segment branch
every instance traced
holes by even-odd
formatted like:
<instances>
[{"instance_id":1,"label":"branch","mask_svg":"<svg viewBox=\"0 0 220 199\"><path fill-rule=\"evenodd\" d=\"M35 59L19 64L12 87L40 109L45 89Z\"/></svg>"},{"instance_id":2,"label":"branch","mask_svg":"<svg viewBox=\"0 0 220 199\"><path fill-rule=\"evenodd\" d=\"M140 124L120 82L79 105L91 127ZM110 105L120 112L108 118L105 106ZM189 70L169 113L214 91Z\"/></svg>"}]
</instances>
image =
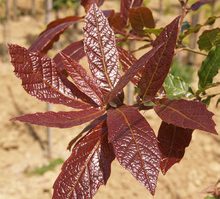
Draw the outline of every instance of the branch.
<instances>
[{"instance_id":1,"label":"branch","mask_svg":"<svg viewBox=\"0 0 220 199\"><path fill-rule=\"evenodd\" d=\"M199 51L189 48L182 48L178 50L181 51L186 51L190 52L201 55L206 56L208 55L205 53L203 53Z\"/></svg>"}]
</instances>

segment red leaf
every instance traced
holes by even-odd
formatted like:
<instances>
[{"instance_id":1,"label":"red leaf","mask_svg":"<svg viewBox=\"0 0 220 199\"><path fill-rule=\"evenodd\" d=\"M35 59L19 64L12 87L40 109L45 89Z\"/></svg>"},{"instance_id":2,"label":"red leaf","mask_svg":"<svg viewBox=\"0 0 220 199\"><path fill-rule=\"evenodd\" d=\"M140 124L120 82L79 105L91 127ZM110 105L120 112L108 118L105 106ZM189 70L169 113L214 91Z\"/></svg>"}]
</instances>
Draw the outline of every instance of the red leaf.
<instances>
[{"instance_id":1,"label":"red leaf","mask_svg":"<svg viewBox=\"0 0 220 199\"><path fill-rule=\"evenodd\" d=\"M131 52L127 51L124 49L120 47L117 47L117 48L119 55L119 60L122 66L122 69L124 72L128 72L127 71L137 60L132 54ZM131 80L136 86L137 84L140 79L140 75L138 74L136 75Z\"/></svg>"},{"instance_id":2,"label":"red leaf","mask_svg":"<svg viewBox=\"0 0 220 199\"><path fill-rule=\"evenodd\" d=\"M101 6L104 2L104 0L81 0L81 4L85 9L86 12L89 10L92 4L97 4L95 5Z\"/></svg>"},{"instance_id":3,"label":"red leaf","mask_svg":"<svg viewBox=\"0 0 220 199\"><path fill-rule=\"evenodd\" d=\"M164 42L163 48L160 48L160 52L159 50L156 55L151 61L145 69L143 70L142 77L139 83L140 92L140 96L145 100L146 100L155 96L157 92L161 87L169 71L173 56L177 38L179 21L179 17L177 17L174 21L170 23L158 37L153 44L153 46L157 46Z\"/></svg>"},{"instance_id":4,"label":"red leaf","mask_svg":"<svg viewBox=\"0 0 220 199\"><path fill-rule=\"evenodd\" d=\"M143 70L143 68L148 66L155 58L153 57L157 56L157 52L159 51L160 52L162 47L162 50L164 46L163 42L160 46L157 46L155 47L147 53L145 54L130 67L125 74L121 77L119 81L112 91L106 96L106 102L110 102L118 93L122 91L123 88L127 85L129 81L133 80L134 76L138 74L139 71Z\"/></svg>"},{"instance_id":5,"label":"red leaf","mask_svg":"<svg viewBox=\"0 0 220 199\"><path fill-rule=\"evenodd\" d=\"M106 122L102 122L93 129L84 137L78 143L74 148L71 155L66 162L62 165L62 170L54 185L53 199L60 199L89 198L93 197L100 186L106 183L110 175L111 169L111 163L115 157L113 151L112 146L108 143L107 136L107 129Z\"/></svg>"},{"instance_id":6,"label":"red leaf","mask_svg":"<svg viewBox=\"0 0 220 199\"><path fill-rule=\"evenodd\" d=\"M74 82L74 85L82 92L92 99L97 105L101 106L103 102L102 93L98 86L93 78L88 75L86 71L82 66L72 59L66 55L65 54L61 54L64 64L64 67Z\"/></svg>"},{"instance_id":7,"label":"red leaf","mask_svg":"<svg viewBox=\"0 0 220 199\"><path fill-rule=\"evenodd\" d=\"M22 122L30 123L32 124L45 126L50 127L67 128L80 125L98 117L102 115L106 111L100 109L90 108L91 109L87 109L80 111L60 112L48 112L42 113L28 114L21 116L13 118L12 120L16 120Z\"/></svg>"},{"instance_id":8,"label":"red leaf","mask_svg":"<svg viewBox=\"0 0 220 199\"><path fill-rule=\"evenodd\" d=\"M91 105L84 102L78 99L77 97L83 97L83 94L79 92L75 87L69 87L68 81L64 82L63 77L59 73L54 62L50 58L41 56L35 52L30 52L24 48L17 45L9 45L9 50L11 57L11 61L15 69L14 71L18 77L22 80L22 85L26 91L26 92L35 97L41 100L46 102L58 104L63 104L75 108L82 108L82 109L90 107Z\"/></svg>"},{"instance_id":9,"label":"red leaf","mask_svg":"<svg viewBox=\"0 0 220 199\"><path fill-rule=\"evenodd\" d=\"M133 29L136 33L142 34L144 33L143 31L144 27L150 28L154 28L155 26L154 18L153 17L152 13L150 9L146 7L140 7L136 8L133 8L129 10L129 20Z\"/></svg>"},{"instance_id":10,"label":"red leaf","mask_svg":"<svg viewBox=\"0 0 220 199\"><path fill-rule=\"evenodd\" d=\"M118 70L118 53L116 47L114 34L109 25L107 20L103 14L94 3L90 9L86 17L85 16L86 22L86 26L84 27L85 37L84 42L85 50L89 63L90 68L93 75L100 87L105 89L109 91L113 88L118 81L120 76Z\"/></svg>"},{"instance_id":11,"label":"red leaf","mask_svg":"<svg viewBox=\"0 0 220 199\"><path fill-rule=\"evenodd\" d=\"M111 27L112 28L114 29L116 33L121 32L123 27L124 27L124 21L121 15L121 13L113 13L109 18L109 23Z\"/></svg>"},{"instance_id":12,"label":"red leaf","mask_svg":"<svg viewBox=\"0 0 220 199\"><path fill-rule=\"evenodd\" d=\"M158 147L157 139L152 129L148 123L142 115L135 108L123 106L123 107L108 110L107 117L108 130L109 134L108 137L113 146L116 157L122 166L129 170L134 177L140 182L153 194L155 193L156 184L159 172L160 160L160 153Z\"/></svg>"},{"instance_id":13,"label":"red leaf","mask_svg":"<svg viewBox=\"0 0 220 199\"><path fill-rule=\"evenodd\" d=\"M163 121L169 124L172 124L179 127L193 129L198 129L217 134L215 128L215 124L213 120L212 119L213 113L209 112L204 104L200 102L195 101L179 100L164 100L158 105L154 108L156 112Z\"/></svg>"},{"instance_id":14,"label":"red leaf","mask_svg":"<svg viewBox=\"0 0 220 199\"><path fill-rule=\"evenodd\" d=\"M58 19L48 24L47 29L42 32L39 36L32 44L29 49L30 51L39 52L46 54L48 50L52 47L53 43L58 40L60 35L71 25L81 20L82 18L83 17L72 16L71 17L67 17L62 19Z\"/></svg>"},{"instance_id":15,"label":"red leaf","mask_svg":"<svg viewBox=\"0 0 220 199\"><path fill-rule=\"evenodd\" d=\"M193 130L189 129L187 129L175 126L171 124L168 124L164 122L163 121L160 127L158 135L159 147L162 154L161 166L161 170L164 175L165 175L168 170L176 163L180 162L183 157L185 152L185 148L188 147L191 141L192 135Z\"/></svg>"},{"instance_id":16,"label":"red leaf","mask_svg":"<svg viewBox=\"0 0 220 199\"><path fill-rule=\"evenodd\" d=\"M143 1L144 0L121 0L120 12L123 20L124 20L124 27L127 23L128 16L129 14L129 10L130 8L139 7L142 5Z\"/></svg>"},{"instance_id":17,"label":"red leaf","mask_svg":"<svg viewBox=\"0 0 220 199\"><path fill-rule=\"evenodd\" d=\"M85 132L89 131L99 124L100 123L104 121L106 121L107 117L107 113L105 113L105 114L97 118L91 122L84 128L83 129L80 133L69 142L67 149L71 151L72 147L80 141L80 138L82 138Z\"/></svg>"},{"instance_id":18,"label":"red leaf","mask_svg":"<svg viewBox=\"0 0 220 199\"><path fill-rule=\"evenodd\" d=\"M53 59L57 66L63 68L63 64L62 59L60 53L66 54L67 55L73 59L78 62L81 59L85 56L83 41L84 40L79 40L81 41L74 42L70 44L70 45L65 48L59 53L53 58L55 59Z\"/></svg>"}]
</instances>

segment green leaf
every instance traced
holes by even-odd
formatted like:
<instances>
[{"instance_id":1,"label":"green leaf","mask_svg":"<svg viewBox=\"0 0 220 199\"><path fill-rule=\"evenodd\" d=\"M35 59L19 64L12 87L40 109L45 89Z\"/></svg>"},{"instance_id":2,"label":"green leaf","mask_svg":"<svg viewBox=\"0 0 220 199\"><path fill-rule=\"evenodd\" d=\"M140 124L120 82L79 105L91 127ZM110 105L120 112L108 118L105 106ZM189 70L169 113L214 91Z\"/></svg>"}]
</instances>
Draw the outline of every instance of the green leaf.
<instances>
[{"instance_id":1,"label":"green leaf","mask_svg":"<svg viewBox=\"0 0 220 199\"><path fill-rule=\"evenodd\" d=\"M144 31L145 34L155 34L153 35L158 36L163 30L163 28L145 28Z\"/></svg>"},{"instance_id":2,"label":"green leaf","mask_svg":"<svg viewBox=\"0 0 220 199\"><path fill-rule=\"evenodd\" d=\"M220 70L220 46L218 46L210 51L207 57L203 62L201 67L198 73L199 79L199 89L202 90L204 89L211 84L212 84L214 76L216 76L218 73L219 68Z\"/></svg>"},{"instance_id":3,"label":"green leaf","mask_svg":"<svg viewBox=\"0 0 220 199\"><path fill-rule=\"evenodd\" d=\"M189 97L193 95L189 92L189 85L179 77L174 76L171 74L169 74L166 78L163 86L166 92L168 98L171 99L178 99L182 97Z\"/></svg>"},{"instance_id":4,"label":"green leaf","mask_svg":"<svg viewBox=\"0 0 220 199\"><path fill-rule=\"evenodd\" d=\"M211 16L211 18L210 16L204 24L205 25L213 25L218 17L214 16Z\"/></svg>"},{"instance_id":5,"label":"green leaf","mask_svg":"<svg viewBox=\"0 0 220 199\"><path fill-rule=\"evenodd\" d=\"M173 61L170 73L174 76L179 77L187 83L190 84L193 80L193 75L195 71L195 68L190 65L185 64L181 62L176 59L173 60L175 61Z\"/></svg>"},{"instance_id":6,"label":"green leaf","mask_svg":"<svg viewBox=\"0 0 220 199\"><path fill-rule=\"evenodd\" d=\"M201 50L210 51L212 47L216 46L216 45L220 44L220 28L215 28L217 29L208 30L204 31L201 36L200 36L198 41L199 49Z\"/></svg>"}]
</instances>

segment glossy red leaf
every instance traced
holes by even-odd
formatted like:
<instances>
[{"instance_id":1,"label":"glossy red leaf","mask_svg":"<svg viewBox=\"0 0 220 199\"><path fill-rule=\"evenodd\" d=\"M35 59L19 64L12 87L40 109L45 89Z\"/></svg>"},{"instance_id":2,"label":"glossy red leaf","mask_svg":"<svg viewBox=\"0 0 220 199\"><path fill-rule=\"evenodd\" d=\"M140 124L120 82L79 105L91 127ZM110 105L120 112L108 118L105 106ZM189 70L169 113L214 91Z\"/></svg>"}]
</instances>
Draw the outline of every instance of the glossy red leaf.
<instances>
[{"instance_id":1,"label":"glossy red leaf","mask_svg":"<svg viewBox=\"0 0 220 199\"><path fill-rule=\"evenodd\" d=\"M101 122L84 137L79 141L73 149L71 155L66 162L62 165L62 170L54 185L53 199L59 199L92 198L100 186L106 183L110 175L111 169L111 163L115 157L113 151L112 146L108 143L107 136L107 129L106 122Z\"/></svg>"},{"instance_id":2,"label":"glossy red leaf","mask_svg":"<svg viewBox=\"0 0 220 199\"><path fill-rule=\"evenodd\" d=\"M39 52L46 54L48 50L52 47L53 43L58 40L61 34L71 25L75 23L80 21L82 18L83 17L72 16L71 17L67 17L62 19L58 19L50 23L47 27L32 44L29 49L30 51Z\"/></svg>"},{"instance_id":3,"label":"glossy red leaf","mask_svg":"<svg viewBox=\"0 0 220 199\"><path fill-rule=\"evenodd\" d=\"M187 129L175 126L171 124L168 124L164 122L162 122L161 127L160 125L158 136L159 146L162 156L161 163L160 167L163 174L167 174L165 173L175 164L179 162L180 162L183 157L185 152L185 148L188 147L191 141L192 135L193 130L189 129Z\"/></svg>"},{"instance_id":4,"label":"glossy red leaf","mask_svg":"<svg viewBox=\"0 0 220 199\"><path fill-rule=\"evenodd\" d=\"M100 87L104 89L109 91L115 86L119 79L118 64L118 54L115 41L115 37L113 32L109 25L107 20L103 14L98 8L95 3L93 4L85 18L86 20L86 24L84 28L85 39L84 40L85 51L89 62L90 69L93 75Z\"/></svg>"},{"instance_id":5,"label":"glossy red leaf","mask_svg":"<svg viewBox=\"0 0 220 199\"><path fill-rule=\"evenodd\" d=\"M196 101L178 100L162 100L161 103L154 108L156 112L163 121L169 124L172 124L179 127L193 129L197 129L209 132L214 133L216 134L215 125L214 121L212 119L213 113L208 111L206 107L206 105L201 102Z\"/></svg>"},{"instance_id":6,"label":"glossy red leaf","mask_svg":"<svg viewBox=\"0 0 220 199\"><path fill-rule=\"evenodd\" d=\"M117 47L117 48L119 55L119 60L122 66L122 69L124 72L128 72L127 71L137 60L133 55L132 53L120 47ZM140 79L140 75L139 73L133 77L130 81L132 81L136 86Z\"/></svg>"},{"instance_id":7,"label":"glossy red leaf","mask_svg":"<svg viewBox=\"0 0 220 199\"><path fill-rule=\"evenodd\" d=\"M129 10L130 8L139 7L142 5L143 1L144 0L121 0L120 11L122 18L124 22L123 21L124 27L127 23L128 16L129 14Z\"/></svg>"},{"instance_id":8,"label":"glossy red leaf","mask_svg":"<svg viewBox=\"0 0 220 199\"><path fill-rule=\"evenodd\" d=\"M160 162L160 154L157 139L152 129L144 117L140 114L138 110L132 107L122 106L123 107L108 110L107 115L108 133L109 141L112 143L116 157L121 165L125 168L129 170L134 177L140 182L153 194L155 193L156 184L159 172Z\"/></svg>"},{"instance_id":9,"label":"glossy red leaf","mask_svg":"<svg viewBox=\"0 0 220 199\"><path fill-rule=\"evenodd\" d=\"M142 70L146 67L150 66L149 65L157 54L158 50L159 52L164 48L164 44L163 43L159 46L157 46L155 47L147 53L145 54L131 66L123 76L122 76L117 84L113 89L106 97L105 101L108 102L110 102L118 93L122 91L123 88L127 85L129 81L133 80L134 77Z\"/></svg>"},{"instance_id":10,"label":"glossy red leaf","mask_svg":"<svg viewBox=\"0 0 220 199\"><path fill-rule=\"evenodd\" d=\"M135 33L142 34L144 33L143 30L145 27L148 28L154 28L155 26L155 22L152 13L150 9L146 7L139 7L137 8L133 8L129 10L129 20L131 24L132 28L135 32Z\"/></svg>"},{"instance_id":11,"label":"glossy red leaf","mask_svg":"<svg viewBox=\"0 0 220 199\"><path fill-rule=\"evenodd\" d=\"M101 91L93 78L89 76L84 68L78 63L74 60L72 59L68 56L64 54L61 54L62 60L63 58L64 67L72 79L74 83L75 86L82 92L92 99L97 105L101 106L103 103L103 95Z\"/></svg>"},{"instance_id":12,"label":"glossy red leaf","mask_svg":"<svg viewBox=\"0 0 220 199\"><path fill-rule=\"evenodd\" d=\"M140 96L145 100L146 100L155 96L157 92L161 87L169 71L173 56L174 56L174 50L176 45L177 35L178 33L179 17L178 17L167 26L165 28L154 42L153 45L154 47L159 45L163 42L165 43L162 48L158 51L156 55L151 61L148 65L149 66L145 68L142 73L142 77L139 83L140 92Z\"/></svg>"},{"instance_id":13,"label":"glossy red leaf","mask_svg":"<svg viewBox=\"0 0 220 199\"><path fill-rule=\"evenodd\" d=\"M62 59L60 53L66 54L67 55L73 59L78 62L81 59L85 56L83 40L79 40L81 41L74 42L70 44L70 45L65 48L53 58L54 61L58 67L63 68L63 64Z\"/></svg>"},{"instance_id":14,"label":"glossy red leaf","mask_svg":"<svg viewBox=\"0 0 220 199\"><path fill-rule=\"evenodd\" d=\"M97 6L101 6L104 2L104 0L81 0L81 4L84 8L86 12L89 10L92 4L96 4Z\"/></svg>"},{"instance_id":15,"label":"glossy red leaf","mask_svg":"<svg viewBox=\"0 0 220 199\"><path fill-rule=\"evenodd\" d=\"M80 133L69 142L67 149L69 150L73 149L71 148L80 141L80 137L81 139L85 133L91 130L96 127L99 123L106 121L107 117L107 113L105 113L105 114L97 118L91 122L84 128L83 129Z\"/></svg>"},{"instance_id":16,"label":"glossy red leaf","mask_svg":"<svg viewBox=\"0 0 220 199\"><path fill-rule=\"evenodd\" d=\"M85 102L76 97L83 97L84 95L77 88L71 87L67 80L65 81L64 77L61 76L58 71L54 62L50 58L41 56L40 54L35 52L31 52L24 48L17 45L9 45L9 52L11 56L11 61L14 67L14 71L17 76L22 80L22 85L26 92L35 97L41 100L46 102L58 104L63 104L75 108L87 108L91 106Z\"/></svg>"},{"instance_id":17,"label":"glossy red leaf","mask_svg":"<svg viewBox=\"0 0 220 199\"><path fill-rule=\"evenodd\" d=\"M49 127L68 128L80 125L96 118L102 115L106 111L100 109L90 108L91 109L87 109L80 111L58 112L54 112L50 111L50 112L41 113L27 114L22 116L16 117L11 120L16 121L24 122L32 124L45 126Z\"/></svg>"}]
</instances>

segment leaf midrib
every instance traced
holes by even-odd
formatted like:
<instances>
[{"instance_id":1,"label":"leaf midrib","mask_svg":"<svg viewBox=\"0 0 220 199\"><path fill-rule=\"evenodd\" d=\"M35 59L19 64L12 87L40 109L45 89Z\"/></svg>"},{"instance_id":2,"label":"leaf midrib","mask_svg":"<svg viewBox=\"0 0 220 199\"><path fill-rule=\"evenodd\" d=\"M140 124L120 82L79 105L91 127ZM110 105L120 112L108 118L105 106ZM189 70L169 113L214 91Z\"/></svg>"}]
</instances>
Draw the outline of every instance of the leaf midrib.
<instances>
[{"instance_id":1,"label":"leaf midrib","mask_svg":"<svg viewBox=\"0 0 220 199\"><path fill-rule=\"evenodd\" d=\"M213 71L211 70L216 68L212 67L215 65L216 61L218 58L216 55L216 52L213 52L215 57L214 61L213 61L211 65L210 63L210 67L209 67L204 79L203 84L203 85L207 85L207 80L209 76L211 71ZM214 49L216 50L219 48ZM208 66L208 63L207 64Z\"/></svg>"},{"instance_id":2,"label":"leaf midrib","mask_svg":"<svg viewBox=\"0 0 220 199\"><path fill-rule=\"evenodd\" d=\"M73 67L73 69L72 70L76 72L79 77L83 80L86 85L87 86L83 86L85 89L85 87L89 87L90 92L91 92L96 96L96 100L92 99L92 97L83 91L85 90L80 88L82 88L82 86L80 83L79 85L77 81L75 81L75 78L72 78L75 83L76 84L81 86L77 86L78 89L86 95L93 101L98 105L102 105L103 101L103 99L98 94L99 91L101 94L101 91L100 91L98 86L95 83L93 78L88 75L84 69L85 68L80 68L81 66L80 64L78 69L78 67ZM70 71L71 69L71 61L66 58L65 58L68 62L70 66ZM93 89L91 84L93 84L94 87L96 87L95 90ZM83 75L83 73L85 73L84 75L89 78L85 78ZM100 103L95 102L97 99L99 102ZM79 64L77 63L72 63L75 64Z\"/></svg>"},{"instance_id":3,"label":"leaf midrib","mask_svg":"<svg viewBox=\"0 0 220 199\"><path fill-rule=\"evenodd\" d=\"M132 129L130 124L126 116L120 109L116 109L116 111L118 111L123 117L125 121L125 122L129 128L133 139L135 143L135 145L137 149L139 158L140 158L142 167L143 168L145 168L145 163L143 162L141 153L139 152L141 151L138 145L134 135L133 129ZM149 188L151 191L154 190L150 183L149 184L150 180L148 176L146 171L145 170L145 169L144 170L145 172L144 173L145 177L147 180Z\"/></svg>"},{"instance_id":4,"label":"leaf midrib","mask_svg":"<svg viewBox=\"0 0 220 199\"><path fill-rule=\"evenodd\" d=\"M41 74L40 75L42 78L40 83L41 83L48 86L51 89L60 94L60 95L69 99L72 101L73 101L73 100L86 105L90 105L89 104L81 100L79 100L76 96L74 99L74 95L71 97L65 94L66 93L62 93L59 91L60 90L55 88L52 86L53 85L49 83L48 80L45 80L44 75L43 68L43 64L41 59L39 59L41 67L40 66L41 70ZM50 64L49 67L51 68L51 71L50 71L52 74L52 67L51 65L53 64L50 60ZM60 77L59 78L57 70L55 70L56 72L56 79L59 79ZM33 68L32 61L31 63L31 64ZM52 78L51 81L53 81L52 79L54 78ZM67 89L71 90L70 88ZM29 54L28 54L29 56L31 55ZM61 81L63 84L62 80Z\"/></svg>"},{"instance_id":5,"label":"leaf midrib","mask_svg":"<svg viewBox=\"0 0 220 199\"><path fill-rule=\"evenodd\" d=\"M85 170L88 165L89 162L97 150L100 145L102 140L104 136L104 133L99 139L95 145L93 149L89 155L86 159L85 163L82 168L81 173L80 171L77 179L77 180L73 185L70 191L69 192L70 196L72 194L77 184L81 178Z\"/></svg>"},{"instance_id":6,"label":"leaf midrib","mask_svg":"<svg viewBox=\"0 0 220 199\"><path fill-rule=\"evenodd\" d=\"M108 75L107 71L107 67L105 61L105 54L104 54L102 42L101 37L99 30L99 25L96 13L96 11L97 10L93 9L94 13L96 26L97 30L98 42L100 48L101 54L101 60L103 65L104 73L105 76L107 80L108 84L112 90L113 86L112 83ZM105 22L107 21L104 18ZM106 23L105 24L106 26Z\"/></svg>"},{"instance_id":7,"label":"leaf midrib","mask_svg":"<svg viewBox=\"0 0 220 199\"><path fill-rule=\"evenodd\" d=\"M160 63L163 56L162 55L163 55L165 50L167 47L168 42L170 38L172 35L173 34L170 34L168 39L167 39L165 43L164 41L164 46L163 50L158 62L156 63L156 67L154 71L152 76L151 77L147 87L144 93L143 98L144 100L145 98L147 93L151 84L152 84L152 81L158 69L159 63ZM169 32L173 32L174 27L173 26L172 31Z\"/></svg>"},{"instance_id":8,"label":"leaf midrib","mask_svg":"<svg viewBox=\"0 0 220 199\"><path fill-rule=\"evenodd\" d=\"M207 128L195 120L192 119L180 111L170 106L168 106L164 104L165 105L161 105L165 107L162 111L165 111L165 109L171 109L172 111L177 113L186 119L191 121L195 123L204 129L204 130L207 129Z\"/></svg>"}]
</instances>

